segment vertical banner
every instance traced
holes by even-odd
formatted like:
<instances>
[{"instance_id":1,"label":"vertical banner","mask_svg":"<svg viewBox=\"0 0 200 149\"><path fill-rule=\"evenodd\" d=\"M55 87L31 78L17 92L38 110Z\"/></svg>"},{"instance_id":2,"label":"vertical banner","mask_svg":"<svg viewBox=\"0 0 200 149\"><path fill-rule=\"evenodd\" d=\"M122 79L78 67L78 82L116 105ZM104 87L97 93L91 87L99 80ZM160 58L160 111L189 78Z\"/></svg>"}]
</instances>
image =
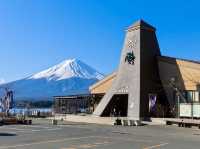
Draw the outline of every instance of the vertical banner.
<instances>
[{"instance_id":1,"label":"vertical banner","mask_svg":"<svg viewBox=\"0 0 200 149\"><path fill-rule=\"evenodd\" d=\"M4 99L0 98L0 107L1 111L0 112L2 112L3 106L3 100Z\"/></svg>"},{"instance_id":2,"label":"vertical banner","mask_svg":"<svg viewBox=\"0 0 200 149\"><path fill-rule=\"evenodd\" d=\"M149 94L149 112L156 112L156 105L157 95L155 94Z\"/></svg>"},{"instance_id":3,"label":"vertical banner","mask_svg":"<svg viewBox=\"0 0 200 149\"><path fill-rule=\"evenodd\" d=\"M0 106L1 112L7 112L11 109L13 108L13 91L10 91L6 90L6 93L4 97L2 98L0 98Z\"/></svg>"}]
</instances>

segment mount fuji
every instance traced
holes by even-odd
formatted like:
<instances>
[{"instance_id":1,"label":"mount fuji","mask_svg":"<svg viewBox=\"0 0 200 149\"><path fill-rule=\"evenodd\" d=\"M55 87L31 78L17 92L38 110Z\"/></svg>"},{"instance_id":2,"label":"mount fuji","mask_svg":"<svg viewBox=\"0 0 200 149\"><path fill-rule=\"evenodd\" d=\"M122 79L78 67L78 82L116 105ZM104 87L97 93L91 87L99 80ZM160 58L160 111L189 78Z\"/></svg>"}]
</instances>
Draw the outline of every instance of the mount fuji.
<instances>
[{"instance_id":1,"label":"mount fuji","mask_svg":"<svg viewBox=\"0 0 200 149\"><path fill-rule=\"evenodd\" d=\"M0 85L1 88L6 87L14 91L15 99L16 100L47 100L52 99L53 96L75 95L78 94L85 94L89 93L89 86L96 82L100 80L104 77L104 75L100 73L93 68L81 61L77 59L68 59L59 64L52 67L48 69L35 74L26 78L8 83Z\"/></svg>"}]
</instances>

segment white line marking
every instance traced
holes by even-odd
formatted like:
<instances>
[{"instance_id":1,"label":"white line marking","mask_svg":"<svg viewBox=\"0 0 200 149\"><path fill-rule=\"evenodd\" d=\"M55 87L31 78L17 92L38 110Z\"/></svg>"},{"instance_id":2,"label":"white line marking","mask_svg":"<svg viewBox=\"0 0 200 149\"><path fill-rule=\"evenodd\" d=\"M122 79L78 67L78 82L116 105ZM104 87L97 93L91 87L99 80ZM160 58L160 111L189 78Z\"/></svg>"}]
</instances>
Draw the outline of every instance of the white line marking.
<instances>
[{"instance_id":1,"label":"white line marking","mask_svg":"<svg viewBox=\"0 0 200 149\"><path fill-rule=\"evenodd\" d=\"M23 125L23 128L25 126L27 128L32 128L30 127L35 128L40 128L43 129L41 128L48 129L52 127L43 126L39 126L29 125Z\"/></svg>"},{"instance_id":2,"label":"white line marking","mask_svg":"<svg viewBox=\"0 0 200 149\"><path fill-rule=\"evenodd\" d=\"M38 132L42 130L40 130L30 130L33 132Z\"/></svg>"},{"instance_id":3,"label":"white line marking","mask_svg":"<svg viewBox=\"0 0 200 149\"><path fill-rule=\"evenodd\" d=\"M14 148L28 146L37 145L49 143L53 143L66 141L77 140L91 138L100 138L98 137L102 138L102 136L89 136L87 137L82 137L72 138L60 139L45 141L41 141L32 143L22 144L15 145L9 146L1 146L0 149L3 149Z\"/></svg>"},{"instance_id":4,"label":"white line marking","mask_svg":"<svg viewBox=\"0 0 200 149\"><path fill-rule=\"evenodd\" d=\"M61 130L61 128L54 128L52 129L46 129L49 131Z\"/></svg>"},{"instance_id":5,"label":"white line marking","mask_svg":"<svg viewBox=\"0 0 200 149\"><path fill-rule=\"evenodd\" d=\"M14 133L30 133L44 131L53 131L60 130L63 128L58 128L46 127L42 127L44 128L38 127L35 128L40 128L42 129L30 129L26 128L26 129L11 127L13 128L9 127L5 127L4 129L6 129L10 132L9 130L13 131L11 130L17 131Z\"/></svg>"},{"instance_id":6,"label":"white line marking","mask_svg":"<svg viewBox=\"0 0 200 149\"><path fill-rule=\"evenodd\" d=\"M164 144L159 144L152 146L146 147L143 149L149 149L158 148L162 146L164 146L170 143L162 143Z\"/></svg>"},{"instance_id":7,"label":"white line marking","mask_svg":"<svg viewBox=\"0 0 200 149\"><path fill-rule=\"evenodd\" d=\"M32 131L32 132L36 131L40 131L42 130L30 129L26 129L12 128L6 128L8 129L15 130L19 132L28 132Z\"/></svg>"},{"instance_id":8,"label":"white line marking","mask_svg":"<svg viewBox=\"0 0 200 149\"><path fill-rule=\"evenodd\" d=\"M24 129L14 128L5 128L8 129L20 131L24 131L28 129Z\"/></svg>"},{"instance_id":9,"label":"white line marking","mask_svg":"<svg viewBox=\"0 0 200 149\"><path fill-rule=\"evenodd\" d=\"M135 141L133 142L141 142L148 143L146 142L151 143L155 141L150 140L135 139L133 138L132 140L130 137L130 139L119 137L121 138L117 137L103 137L109 139L121 140L131 142Z\"/></svg>"}]
</instances>

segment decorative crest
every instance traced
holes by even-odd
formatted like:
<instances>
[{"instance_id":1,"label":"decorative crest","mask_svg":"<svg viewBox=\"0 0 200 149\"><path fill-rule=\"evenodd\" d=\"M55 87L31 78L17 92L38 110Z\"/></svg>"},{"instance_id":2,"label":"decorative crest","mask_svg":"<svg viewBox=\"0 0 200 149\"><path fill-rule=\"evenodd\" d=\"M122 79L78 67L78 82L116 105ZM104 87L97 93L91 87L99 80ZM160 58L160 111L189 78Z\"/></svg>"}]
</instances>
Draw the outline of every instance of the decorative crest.
<instances>
[{"instance_id":1,"label":"decorative crest","mask_svg":"<svg viewBox=\"0 0 200 149\"><path fill-rule=\"evenodd\" d=\"M128 64L132 64L133 65L135 61L135 57L136 58L132 50L131 52L129 52L127 53L125 58L125 62L128 62Z\"/></svg>"}]
</instances>

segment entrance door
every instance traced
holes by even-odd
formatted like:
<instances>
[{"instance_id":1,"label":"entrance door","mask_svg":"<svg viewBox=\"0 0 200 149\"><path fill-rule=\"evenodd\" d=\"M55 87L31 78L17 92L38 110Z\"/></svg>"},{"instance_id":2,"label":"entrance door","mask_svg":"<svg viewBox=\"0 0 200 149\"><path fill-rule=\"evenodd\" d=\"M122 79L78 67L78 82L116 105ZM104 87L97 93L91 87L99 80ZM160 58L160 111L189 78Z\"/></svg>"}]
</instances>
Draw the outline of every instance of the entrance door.
<instances>
[{"instance_id":1,"label":"entrance door","mask_svg":"<svg viewBox=\"0 0 200 149\"><path fill-rule=\"evenodd\" d=\"M103 116L111 116L118 117L116 116L121 117L126 117L128 112L128 94L115 94L112 98L107 106L104 111L102 115Z\"/></svg>"}]
</instances>

